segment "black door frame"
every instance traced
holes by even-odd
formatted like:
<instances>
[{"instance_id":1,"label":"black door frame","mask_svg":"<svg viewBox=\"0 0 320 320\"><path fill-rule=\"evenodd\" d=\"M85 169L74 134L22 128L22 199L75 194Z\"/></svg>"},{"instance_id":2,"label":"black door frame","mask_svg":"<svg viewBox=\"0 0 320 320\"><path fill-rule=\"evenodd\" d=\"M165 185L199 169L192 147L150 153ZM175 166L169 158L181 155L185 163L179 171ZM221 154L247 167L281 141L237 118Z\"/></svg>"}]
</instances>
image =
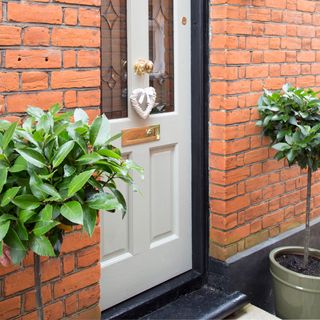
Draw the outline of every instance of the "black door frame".
<instances>
[{"instance_id":1,"label":"black door frame","mask_svg":"<svg viewBox=\"0 0 320 320\"><path fill-rule=\"evenodd\" d=\"M208 30L209 18L209 0L191 0L191 52L192 109L191 113L192 117L192 270L189 271L123 302L107 310L102 313L102 319L117 319L121 318L130 319L134 319L152 311L175 299L180 295L198 288L207 282L208 261L209 253L208 245L209 241L209 217L208 152L208 117L209 107L208 103L209 95L209 47L208 42L209 34Z\"/></svg>"}]
</instances>

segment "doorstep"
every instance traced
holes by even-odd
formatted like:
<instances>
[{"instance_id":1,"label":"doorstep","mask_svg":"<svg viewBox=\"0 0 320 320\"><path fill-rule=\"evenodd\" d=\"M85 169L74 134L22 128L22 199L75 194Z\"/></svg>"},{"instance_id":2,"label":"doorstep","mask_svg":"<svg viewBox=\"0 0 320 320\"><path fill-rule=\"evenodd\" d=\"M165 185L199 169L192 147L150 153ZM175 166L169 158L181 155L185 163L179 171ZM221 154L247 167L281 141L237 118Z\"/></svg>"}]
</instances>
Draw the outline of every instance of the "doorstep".
<instances>
[{"instance_id":1,"label":"doorstep","mask_svg":"<svg viewBox=\"0 0 320 320\"><path fill-rule=\"evenodd\" d=\"M249 302L246 296L239 292L235 292L231 294L227 294L214 288L207 286L205 286L200 289L190 293L183 295L174 301L151 313L141 318L143 320L168 319L195 319L199 320L222 319L242 308Z\"/></svg>"}]
</instances>

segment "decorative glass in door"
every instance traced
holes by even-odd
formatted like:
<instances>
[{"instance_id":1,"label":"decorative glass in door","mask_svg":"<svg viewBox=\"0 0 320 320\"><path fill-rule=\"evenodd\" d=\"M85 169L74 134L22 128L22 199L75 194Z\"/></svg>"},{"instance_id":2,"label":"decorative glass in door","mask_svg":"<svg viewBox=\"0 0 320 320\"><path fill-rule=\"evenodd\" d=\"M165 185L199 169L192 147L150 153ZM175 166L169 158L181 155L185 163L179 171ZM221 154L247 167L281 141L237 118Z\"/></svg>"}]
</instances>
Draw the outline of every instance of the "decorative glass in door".
<instances>
[{"instance_id":1,"label":"decorative glass in door","mask_svg":"<svg viewBox=\"0 0 320 320\"><path fill-rule=\"evenodd\" d=\"M156 89L157 95L157 102L153 113L164 112L169 112L174 110L174 50L173 17L173 0L149 0L149 59L154 62L154 67L153 71L150 75L150 85Z\"/></svg>"}]
</instances>

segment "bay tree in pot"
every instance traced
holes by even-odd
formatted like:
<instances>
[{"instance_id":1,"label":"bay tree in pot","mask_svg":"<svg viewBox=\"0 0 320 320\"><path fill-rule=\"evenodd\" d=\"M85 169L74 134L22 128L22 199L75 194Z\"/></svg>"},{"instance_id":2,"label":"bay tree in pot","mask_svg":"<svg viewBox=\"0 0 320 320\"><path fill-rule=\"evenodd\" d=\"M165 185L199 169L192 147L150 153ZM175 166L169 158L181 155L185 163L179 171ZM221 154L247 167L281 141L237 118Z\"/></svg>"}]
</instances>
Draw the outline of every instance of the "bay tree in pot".
<instances>
[{"instance_id":1,"label":"bay tree in pot","mask_svg":"<svg viewBox=\"0 0 320 320\"><path fill-rule=\"evenodd\" d=\"M263 127L263 133L271 138L271 147L277 151L275 158L279 160L285 158L289 166L296 164L307 171L306 217L304 243L304 247L293 246L274 249L270 254L270 270L273 278L273 282L276 310L278 317L290 319L320 319L320 250L310 248L310 231L312 180L313 173L320 167L320 101L317 93L310 89L299 89L286 84L281 91L271 92L265 90L259 101L258 108L261 118L256 124Z\"/></svg>"},{"instance_id":2,"label":"bay tree in pot","mask_svg":"<svg viewBox=\"0 0 320 320\"><path fill-rule=\"evenodd\" d=\"M23 120L21 125L0 120L0 257L4 247L10 250L11 261L15 264L19 264L30 250L34 255L35 281L38 318L42 320L44 316L41 295L41 269L40 256L54 257L59 255L64 233L79 225L91 236L95 227L99 210L108 211L120 210L125 214L126 210L126 201L117 187L117 181L121 180L128 184L133 186L133 180L130 173L133 170L141 173L142 169L131 161L122 158L120 150L111 144L119 135L111 137L109 122L104 115L97 117L90 126L88 116L82 109L76 109L74 113L60 113L59 105L53 105L48 112L32 107L27 110L28 116Z\"/></svg>"}]
</instances>

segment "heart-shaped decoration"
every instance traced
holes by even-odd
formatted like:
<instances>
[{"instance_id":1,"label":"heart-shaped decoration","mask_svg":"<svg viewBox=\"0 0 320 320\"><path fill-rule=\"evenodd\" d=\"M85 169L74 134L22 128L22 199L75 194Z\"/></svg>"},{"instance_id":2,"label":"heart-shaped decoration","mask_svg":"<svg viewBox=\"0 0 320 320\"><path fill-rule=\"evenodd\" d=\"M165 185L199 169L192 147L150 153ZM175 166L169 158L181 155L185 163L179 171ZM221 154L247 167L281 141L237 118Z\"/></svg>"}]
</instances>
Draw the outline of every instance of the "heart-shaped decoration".
<instances>
[{"instance_id":1,"label":"heart-shaped decoration","mask_svg":"<svg viewBox=\"0 0 320 320\"><path fill-rule=\"evenodd\" d=\"M149 116L151 112L155 105L156 99L156 92L154 88L152 87L148 87L144 89L140 88L133 90L132 95L131 93L130 99L131 105L133 108L142 119L146 120Z\"/></svg>"}]
</instances>

